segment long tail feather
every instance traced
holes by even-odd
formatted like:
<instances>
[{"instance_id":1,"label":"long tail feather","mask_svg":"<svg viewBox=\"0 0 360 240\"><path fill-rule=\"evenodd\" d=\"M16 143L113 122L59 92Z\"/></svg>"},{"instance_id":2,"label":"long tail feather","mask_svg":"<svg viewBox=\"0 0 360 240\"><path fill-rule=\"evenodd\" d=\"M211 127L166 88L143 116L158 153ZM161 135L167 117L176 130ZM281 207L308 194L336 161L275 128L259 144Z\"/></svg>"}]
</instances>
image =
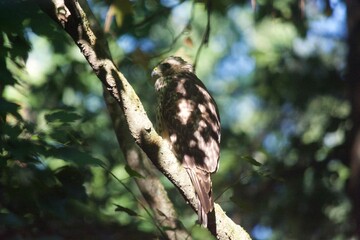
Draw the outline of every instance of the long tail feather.
<instances>
[{"instance_id":1,"label":"long tail feather","mask_svg":"<svg viewBox=\"0 0 360 240\"><path fill-rule=\"evenodd\" d=\"M208 221L207 214L213 210L213 200L211 187L211 183L210 174L196 168L186 168L188 174L191 180L198 198L198 219L201 225L205 227L207 227Z\"/></svg>"}]
</instances>

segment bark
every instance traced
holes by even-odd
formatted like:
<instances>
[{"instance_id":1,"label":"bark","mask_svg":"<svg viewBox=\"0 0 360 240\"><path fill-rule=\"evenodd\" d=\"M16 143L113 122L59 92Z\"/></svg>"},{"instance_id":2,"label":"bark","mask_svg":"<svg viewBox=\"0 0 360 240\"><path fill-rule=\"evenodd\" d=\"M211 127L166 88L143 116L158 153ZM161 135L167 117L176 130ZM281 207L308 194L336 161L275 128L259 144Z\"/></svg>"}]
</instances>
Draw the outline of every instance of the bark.
<instances>
[{"instance_id":1,"label":"bark","mask_svg":"<svg viewBox=\"0 0 360 240\"><path fill-rule=\"evenodd\" d=\"M193 209L197 212L197 200L194 189L185 169L181 166L165 141L157 134L142 105L137 95L127 80L115 65L108 50L107 45L97 40L101 39L91 26L84 9L87 5L86 1L68 0L38 0L39 4L43 11L63 27L66 32L71 36L95 73L123 112L130 134L140 148L145 152L147 156L158 169L173 183ZM216 231L211 233L219 239L250 239L249 235L241 226L237 225L229 218L224 213L219 205L215 204L214 216L216 219Z\"/></svg>"},{"instance_id":2,"label":"bark","mask_svg":"<svg viewBox=\"0 0 360 240\"><path fill-rule=\"evenodd\" d=\"M348 140L346 146L348 147L347 154L348 163L351 173L348 187L349 195L352 200L354 209L353 214L353 218L355 222L356 229L355 230L359 239L360 237L360 3L355 0L349 0L347 8L348 10L348 45L349 49L347 63L347 73L346 78L348 85L348 90L351 107L352 107L351 118L353 126L348 135Z\"/></svg>"}]
</instances>

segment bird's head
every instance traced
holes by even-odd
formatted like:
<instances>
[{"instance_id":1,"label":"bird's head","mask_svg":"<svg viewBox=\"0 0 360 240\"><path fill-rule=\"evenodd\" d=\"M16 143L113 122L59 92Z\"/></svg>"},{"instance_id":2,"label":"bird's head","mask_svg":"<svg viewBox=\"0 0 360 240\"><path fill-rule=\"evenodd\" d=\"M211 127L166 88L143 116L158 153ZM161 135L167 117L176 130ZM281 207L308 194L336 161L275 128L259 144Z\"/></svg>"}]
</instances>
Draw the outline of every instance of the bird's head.
<instances>
[{"instance_id":1,"label":"bird's head","mask_svg":"<svg viewBox=\"0 0 360 240\"><path fill-rule=\"evenodd\" d=\"M154 68L151 74L152 80L155 81L159 78L161 77L165 77L173 75L182 72L189 72L194 73L194 69L193 66L185 61L180 57L174 56L170 56L158 64L158 66Z\"/></svg>"}]
</instances>

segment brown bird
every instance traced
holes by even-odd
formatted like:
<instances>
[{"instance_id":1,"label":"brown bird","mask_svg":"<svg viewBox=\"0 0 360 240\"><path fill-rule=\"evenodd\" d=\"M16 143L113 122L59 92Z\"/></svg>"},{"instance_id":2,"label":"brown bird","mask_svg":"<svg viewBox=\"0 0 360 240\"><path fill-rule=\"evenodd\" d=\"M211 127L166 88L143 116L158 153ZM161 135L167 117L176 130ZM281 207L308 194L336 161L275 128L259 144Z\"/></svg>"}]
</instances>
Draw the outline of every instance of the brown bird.
<instances>
[{"instance_id":1,"label":"brown bird","mask_svg":"<svg viewBox=\"0 0 360 240\"><path fill-rule=\"evenodd\" d=\"M155 87L157 94L157 130L162 137L169 142L171 148L175 155L185 168L195 189L198 200L198 220L205 228L208 223L208 213L213 211L214 206L210 174L216 172L219 164L220 144L220 119L217 106L214 100L204 85L195 74L193 66L179 57L170 56L153 69L151 76L155 83Z\"/></svg>"}]
</instances>

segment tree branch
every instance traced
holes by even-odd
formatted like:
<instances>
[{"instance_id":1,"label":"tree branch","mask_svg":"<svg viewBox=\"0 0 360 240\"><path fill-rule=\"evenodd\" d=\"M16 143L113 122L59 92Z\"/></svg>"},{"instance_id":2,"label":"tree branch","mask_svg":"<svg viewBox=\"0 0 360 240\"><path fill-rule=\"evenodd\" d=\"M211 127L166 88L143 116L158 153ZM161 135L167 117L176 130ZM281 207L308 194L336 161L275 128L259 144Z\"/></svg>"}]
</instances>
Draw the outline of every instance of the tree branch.
<instances>
[{"instance_id":1,"label":"tree branch","mask_svg":"<svg viewBox=\"0 0 360 240\"><path fill-rule=\"evenodd\" d=\"M115 65L109 52L106 46L99 41L101 37L96 35L91 27L84 10L83 6L88 7L86 1L81 1L81 5L78 0L38 0L39 4L43 11L63 27L66 32L71 36L89 63L95 73L118 104L122 110L131 135L137 144L146 154L153 163L178 189L193 209L197 211L197 202L194 189L185 169L182 167L170 149L167 143L157 134L142 105L140 100L127 80ZM250 239L246 231L226 216L219 205L215 204L216 233L212 233L219 239ZM62 16L59 18L59 11Z\"/></svg>"}]
</instances>

